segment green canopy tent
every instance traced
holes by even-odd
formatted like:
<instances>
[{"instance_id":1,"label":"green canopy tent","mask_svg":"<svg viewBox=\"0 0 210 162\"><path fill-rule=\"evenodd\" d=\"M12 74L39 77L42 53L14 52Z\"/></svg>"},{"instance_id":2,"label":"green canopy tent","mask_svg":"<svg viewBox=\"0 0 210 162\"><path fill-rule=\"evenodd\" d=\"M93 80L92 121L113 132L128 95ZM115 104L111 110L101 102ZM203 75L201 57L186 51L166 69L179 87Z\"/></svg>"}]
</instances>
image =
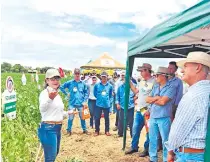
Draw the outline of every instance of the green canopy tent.
<instances>
[{"instance_id":1,"label":"green canopy tent","mask_svg":"<svg viewBox=\"0 0 210 162\"><path fill-rule=\"evenodd\" d=\"M128 107L129 91L130 87L129 83L130 77L132 73L134 63L134 59L138 57L143 58L185 58L189 52L194 51L202 51L206 52L210 54L210 0L204 0L192 7L174 16L160 24L152 28L145 36L134 41L128 42L128 54L126 66L126 89L125 98L124 125L123 150L125 149L126 141L126 116ZM209 141L206 148L206 152L210 153L210 141ZM210 162L210 156L209 156L207 161ZM210 128L210 123L208 126L208 131ZM209 130L207 134L210 134ZM205 158L207 159L207 155Z\"/></svg>"}]
</instances>

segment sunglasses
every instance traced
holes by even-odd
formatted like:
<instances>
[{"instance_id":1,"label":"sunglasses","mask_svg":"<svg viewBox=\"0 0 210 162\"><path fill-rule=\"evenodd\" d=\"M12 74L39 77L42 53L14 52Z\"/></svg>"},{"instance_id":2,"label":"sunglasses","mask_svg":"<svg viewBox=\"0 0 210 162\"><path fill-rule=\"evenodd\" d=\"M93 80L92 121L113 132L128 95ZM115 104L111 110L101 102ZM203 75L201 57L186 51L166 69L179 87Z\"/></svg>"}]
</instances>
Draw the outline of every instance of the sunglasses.
<instances>
[{"instance_id":1,"label":"sunglasses","mask_svg":"<svg viewBox=\"0 0 210 162\"><path fill-rule=\"evenodd\" d=\"M54 76L56 77L48 78L52 81L56 81L54 80L59 81L61 78L59 76Z\"/></svg>"}]
</instances>

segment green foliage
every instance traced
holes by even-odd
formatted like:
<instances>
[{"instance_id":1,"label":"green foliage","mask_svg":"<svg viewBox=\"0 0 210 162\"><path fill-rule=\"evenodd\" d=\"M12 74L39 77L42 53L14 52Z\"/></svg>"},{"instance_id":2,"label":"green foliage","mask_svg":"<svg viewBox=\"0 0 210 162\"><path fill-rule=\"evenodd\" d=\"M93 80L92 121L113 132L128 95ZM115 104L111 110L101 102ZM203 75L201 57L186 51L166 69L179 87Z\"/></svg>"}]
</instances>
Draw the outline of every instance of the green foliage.
<instances>
[{"instance_id":1,"label":"green foliage","mask_svg":"<svg viewBox=\"0 0 210 162\"><path fill-rule=\"evenodd\" d=\"M17 118L11 121L4 117L1 120L1 132L2 154L3 160L6 162L34 162L37 150L39 145L39 141L37 135L37 129L41 119L39 108L39 103L38 98L41 91L43 88L44 82L44 78L45 78L44 74L39 75L39 83L42 88L40 91L36 82L31 82L31 74L26 74L27 84L24 86L21 81L21 74L9 73L4 73L0 76L2 77L1 82L2 80L2 88L1 93L5 88L5 82L7 76L12 76L14 81L15 90L17 94ZM71 78L66 79L62 79L62 82L66 81ZM65 97L61 94L62 98ZM66 101L65 103L66 107L67 105Z\"/></svg>"}]
</instances>

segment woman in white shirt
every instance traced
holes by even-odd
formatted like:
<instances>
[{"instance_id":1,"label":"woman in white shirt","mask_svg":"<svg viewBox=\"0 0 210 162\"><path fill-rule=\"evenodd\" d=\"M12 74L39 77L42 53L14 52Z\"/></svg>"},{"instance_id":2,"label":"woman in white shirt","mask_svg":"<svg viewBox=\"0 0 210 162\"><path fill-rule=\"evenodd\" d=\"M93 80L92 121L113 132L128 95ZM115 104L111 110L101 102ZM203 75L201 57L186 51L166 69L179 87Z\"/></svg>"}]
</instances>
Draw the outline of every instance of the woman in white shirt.
<instances>
[{"instance_id":1,"label":"woman in white shirt","mask_svg":"<svg viewBox=\"0 0 210 162\"><path fill-rule=\"evenodd\" d=\"M64 105L60 95L59 96L58 91L60 84L60 75L57 69L50 69L48 70L47 70L45 79L46 85L45 89L42 91L39 97L39 107L42 119L41 118L42 121L39 128L38 129L38 136L42 145L44 150L45 162L54 162L59 151L61 135L61 131L62 123L64 116L67 116L67 112L64 111Z\"/></svg>"}]
</instances>

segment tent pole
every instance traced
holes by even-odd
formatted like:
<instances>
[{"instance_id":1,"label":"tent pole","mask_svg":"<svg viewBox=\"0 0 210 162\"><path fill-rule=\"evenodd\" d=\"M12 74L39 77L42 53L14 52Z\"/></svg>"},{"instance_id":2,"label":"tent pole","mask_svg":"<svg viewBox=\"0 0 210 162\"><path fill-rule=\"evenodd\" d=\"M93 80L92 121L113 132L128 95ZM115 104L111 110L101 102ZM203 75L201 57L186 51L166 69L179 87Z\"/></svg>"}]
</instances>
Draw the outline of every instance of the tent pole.
<instances>
[{"instance_id":1,"label":"tent pole","mask_svg":"<svg viewBox=\"0 0 210 162\"><path fill-rule=\"evenodd\" d=\"M130 83L129 85L130 81L130 77L129 73L130 69L129 64L129 57L127 57L126 66L126 80L125 93L125 97L124 112L124 124L123 128L124 126L123 133L123 146L122 150L125 150L126 144L126 140L127 124L127 115L128 107L129 99L130 87Z\"/></svg>"},{"instance_id":2,"label":"tent pole","mask_svg":"<svg viewBox=\"0 0 210 162\"><path fill-rule=\"evenodd\" d=\"M206 140L206 145L204 157L204 162L210 162L210 106L209 104L208 117L207 129ZM210 100L210 95L209 98Z\"/></svg>"}]
</instances>

